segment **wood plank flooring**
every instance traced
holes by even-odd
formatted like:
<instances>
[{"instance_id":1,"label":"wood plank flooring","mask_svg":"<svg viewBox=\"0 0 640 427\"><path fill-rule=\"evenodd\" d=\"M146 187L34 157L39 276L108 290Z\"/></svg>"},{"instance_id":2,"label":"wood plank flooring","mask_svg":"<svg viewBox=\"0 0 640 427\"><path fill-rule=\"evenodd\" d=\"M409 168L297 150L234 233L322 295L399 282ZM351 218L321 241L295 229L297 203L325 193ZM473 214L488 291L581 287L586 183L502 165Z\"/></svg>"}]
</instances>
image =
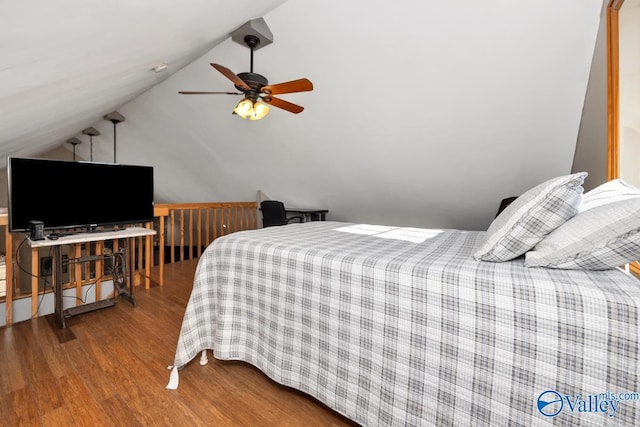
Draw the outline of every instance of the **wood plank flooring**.
<instances>
[{"instance_id":1,"label":"wood plank flooring","mask_svg":"<svg viewBox=\"0 0 640 427\"><path fill-rule=\"evenodd\" d=\"M220 426L350 426L354 424L309 396L275 383L251 365L240 362L219 361L210 356L208 365L200 366L197 360L180 371L180 384L177 390L165 389L169 376L167 368L173 359L183 315L190 294L196 261L191 260L165 267L165 287L154 286L149 290L136 287L137 308L122 300L113 307L73 317L67 320L68 330L60 331L50 315L0 329L0 425L17 426Z\"/></svg>"}]
</instances>

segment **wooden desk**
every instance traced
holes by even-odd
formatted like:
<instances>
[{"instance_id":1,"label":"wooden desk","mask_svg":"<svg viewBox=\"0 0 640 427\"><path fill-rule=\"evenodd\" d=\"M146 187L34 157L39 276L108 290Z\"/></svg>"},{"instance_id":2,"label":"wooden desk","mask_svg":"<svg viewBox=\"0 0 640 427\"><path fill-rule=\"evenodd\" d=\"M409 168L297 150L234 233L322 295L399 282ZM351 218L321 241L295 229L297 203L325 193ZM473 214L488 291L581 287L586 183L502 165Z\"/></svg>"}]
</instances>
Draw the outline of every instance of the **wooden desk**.
<instances>
[{"instance_id":1,"label":"wooden desk","mask_svg":"<svg viewBox=\"0 0 640 427\"><path fill-rule=\"evenodd\" d=\"M55 295L54 302L56 320L60 328L66 328L65 318L86 312L112 306L116 304L118 296L123 296L135 307L135 301L133 295L134 284L133 280L134 258L135 254L130 250L132 238L155 235L157 231L139 227L133 227L115 231L103 231L80 233L62 236L57 239L32 240L27 239L31 248L52 247L52 272ZM62 273L62 265L61 246L66 245L110 240L125 239L125 245L122 263L124 281L129 281L128 290L125 282L119 287L114 273L113 279L114 285L114 298L99 301L70 308L65 310L63 304ZM129 257L129 269L127 278L127 253Z\"/></svg>"},{"instance_id":2,"label":"wooden desk","mask_svg":"<svg viewBox=\"0 0 640 427\"><path fill-rule=\"evenodd\" d=\"M328 214L328 209L303 208L292 208L288 207L284 209L286 213L295 215L297 214L302 216L303 222L314 221L314 220L325 221L327 212Z\"/></svg>"}]
</instances>

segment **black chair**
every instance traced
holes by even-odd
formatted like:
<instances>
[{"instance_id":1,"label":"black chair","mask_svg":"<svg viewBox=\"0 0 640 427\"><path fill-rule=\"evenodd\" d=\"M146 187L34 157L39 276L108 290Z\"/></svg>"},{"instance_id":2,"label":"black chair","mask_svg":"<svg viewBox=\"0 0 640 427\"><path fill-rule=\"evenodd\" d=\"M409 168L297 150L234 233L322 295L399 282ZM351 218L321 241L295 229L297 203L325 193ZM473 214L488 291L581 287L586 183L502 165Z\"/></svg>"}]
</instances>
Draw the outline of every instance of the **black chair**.
<instances>
[{"instance_id":1,"label":"black chair","mask_svg":"<svg viewBox=\"0 0 640 427\"><path fill-rule=\"evenodd\" d=\"M263 227L278 226L287 224L295 220L299 222L303 222L302 216L294 216L287 218L285 207L282 202L274 200L266 200L261 202L260 207L263 217Z\"/></svg>"}]
</instances>

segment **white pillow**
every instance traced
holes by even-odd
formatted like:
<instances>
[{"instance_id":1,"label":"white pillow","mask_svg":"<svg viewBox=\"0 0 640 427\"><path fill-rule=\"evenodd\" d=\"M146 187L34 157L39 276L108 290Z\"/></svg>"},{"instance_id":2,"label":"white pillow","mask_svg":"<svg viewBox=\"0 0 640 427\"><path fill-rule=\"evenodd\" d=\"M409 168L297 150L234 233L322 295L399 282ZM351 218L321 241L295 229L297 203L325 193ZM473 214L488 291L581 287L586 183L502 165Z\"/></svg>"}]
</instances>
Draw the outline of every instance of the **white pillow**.
<instances>
[{"instance_id":1,"label":"white pillow","mask_svg":"<svg viewBox=\"0 0 640 427\"><path fill-rule=\"evenodd\" d=\"M548 234L571 218L577 213L583 190L582 184L587 175L586 171L574 174L557 177L546 181L529 190L519 197L506 208L502 212L490 225L484 239L473 255L476 260L499 262L510 260L522 255L532 248Z\"/></svg>"},{"instance_id":2,"label":"white pillow","mask_svg":"<svg viewBox=\"0 0 640 427\"><path fill-rule=\"evenodd\" d=\"M525 265L529 267L542 267L566 269L600 270L611 269L640 259L640 198L633 198L594 207L580 213L554 231L537 245L533 250L526 253L525 260Z\"/></svg>"},{"instance_id":3,"label":"white pillow","mask_svg":"<svg viewBox=\"0 0 640 427\"><path fill-rule=\"evenodd\" d=\"M579 208L579 212L582 212L592 208L617 201L640 197L640 189L637 188L627 183L621 179L614 179L599 186L593 189L588 192L584 193L582 202Z\"/></svg>"}]
</instances>

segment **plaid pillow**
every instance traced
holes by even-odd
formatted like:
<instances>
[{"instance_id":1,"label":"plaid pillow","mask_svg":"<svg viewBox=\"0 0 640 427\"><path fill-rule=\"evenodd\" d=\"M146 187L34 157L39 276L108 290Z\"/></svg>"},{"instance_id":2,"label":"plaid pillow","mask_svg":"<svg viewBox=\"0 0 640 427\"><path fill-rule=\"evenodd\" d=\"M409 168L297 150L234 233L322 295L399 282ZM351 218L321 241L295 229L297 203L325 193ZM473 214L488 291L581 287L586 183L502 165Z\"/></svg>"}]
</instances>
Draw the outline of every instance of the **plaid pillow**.
<instances>
[{"instance_id":1,"label":"plaid pillow","mask_svg":"<svg viewBox=\"0 0 640 427\"><path fill-rule=\"evenodd\" d=\"M566 269L601 270L611 269L640 259L640 198L633 198L603 205L581 212L553 232L538 244L533 250L526 253L525 260L525 265L529 267L544 267Z\"/></svg>"},{"instance_id":2,"label":"plaid pillow","mask_svg":"<svg viewBox=\"0 0 640 427\"><path fill-rule=\"evenodd\" d=\"M531 249L547 235L575 215L580 204L583 190L582 184L587 175L586 171L578 173L554 178L544 182L529 190L519 197L502 212L492 223L488 229L484 240L474 254L476 260L499 262L510 260L522 255Z\"/></svg>"}]
</instances>

